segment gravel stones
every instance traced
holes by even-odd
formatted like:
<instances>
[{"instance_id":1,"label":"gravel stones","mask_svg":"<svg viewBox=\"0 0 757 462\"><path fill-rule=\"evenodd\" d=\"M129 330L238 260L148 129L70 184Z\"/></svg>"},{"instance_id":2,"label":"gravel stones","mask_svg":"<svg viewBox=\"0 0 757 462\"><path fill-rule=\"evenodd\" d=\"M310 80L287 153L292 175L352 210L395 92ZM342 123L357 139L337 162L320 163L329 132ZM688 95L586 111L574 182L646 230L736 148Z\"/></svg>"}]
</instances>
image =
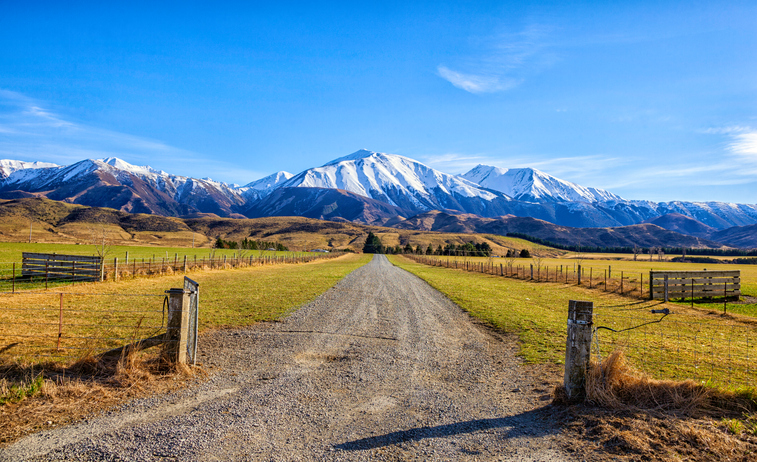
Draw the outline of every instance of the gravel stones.
<instances>
[{"instance_id":1,"label":"gravel stones","mask_svg":"<svg viewBox=\"0 0 757 462\"><path fill-rule=\"evenodd\" d=\"M476 323L455 304L416 277L390 264L384 256L378 254L369 264L353 272L325 294L281 321L242 329L217 331L200 338L200 360L213 376L209 380L173 394L134 401L116 411L85 422L32 435L0 452L0 460L144 461L159 460L327 460L339 461L382 460L571 460L571 456L562 450L563 441L544 410L533 381L515 356L516 345L500 339Z\"/></svg>"}]
</instances>

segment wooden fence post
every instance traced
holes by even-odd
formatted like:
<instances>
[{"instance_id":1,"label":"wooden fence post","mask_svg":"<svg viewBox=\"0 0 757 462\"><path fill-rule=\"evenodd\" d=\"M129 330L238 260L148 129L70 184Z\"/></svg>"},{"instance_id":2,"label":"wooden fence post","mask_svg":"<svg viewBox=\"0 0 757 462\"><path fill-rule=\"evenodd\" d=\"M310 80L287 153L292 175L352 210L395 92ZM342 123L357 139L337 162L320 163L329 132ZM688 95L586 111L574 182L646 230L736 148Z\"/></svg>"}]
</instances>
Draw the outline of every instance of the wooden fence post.
<instances>
[{"instance_id":1,"label":"wooden fence post","mask_svg":"<svg viewBox=\"0 0 757 462\"><path fill-rule=\"evenodd\" d=\"M585 398L586 373L589 366L592 335L593 302L570 300L567 324L568 332L566 345L564 384L569 401L576 401Z\"/></svg>"},{"instance_id":2,"label":"wooden fence post","mask_svg":"<svg viewBox=\"0 0 757 462\"><path fill-rule=\"evenodd\" d=\"M664 302L666 302L666 304L669 300L668 285L668 274L664 275Z\"/></svg>"},{"instance_id":3,"label":"wooden fence post","mask_svg":"<svg viewBox=\"0 0 757 462\"><path fill-rule=\"evenodd\" d=\"M116 281L117 282L119 278L118 271L118 258L116 257L114 257L114 281Z\"/></svg>"},{"instance_id":4,"label":"wooden fence post","mask_svg":"<svg viewBox=\"0 0 757 462\"><path fill-rule=\"evenodd\" d=\"M582 271L581 265L578 265L578 269L577 284L578 285L580 286L581 285L581 281Z\"/></svg>"},{"instance_id":5,"label":"wooden fence post","mask_svg":"<svg viewBox=\"0 0 757 462\"><path fill-rule=\"evenodd\" d=\"M165 337L164 352L168 360L181 364L187 364L187 343L189 331L189 292L182 288L173 288L165 292L169 295L168 312L168 319Z\"/></svg>"}]
</instances>

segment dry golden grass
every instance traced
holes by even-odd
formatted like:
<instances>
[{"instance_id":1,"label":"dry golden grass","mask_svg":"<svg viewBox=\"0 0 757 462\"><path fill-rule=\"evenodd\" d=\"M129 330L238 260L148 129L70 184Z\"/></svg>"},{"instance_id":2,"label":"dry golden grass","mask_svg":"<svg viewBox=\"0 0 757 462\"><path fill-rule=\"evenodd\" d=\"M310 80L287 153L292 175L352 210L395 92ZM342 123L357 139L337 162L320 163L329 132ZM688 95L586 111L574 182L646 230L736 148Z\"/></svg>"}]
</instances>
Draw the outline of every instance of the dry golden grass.
<instances>
[{"instance_id":1,"label":"dry golden grass","mask_svg":"<svg viewBox=\"0 0 757 462\"><path fill-rule=\"evenodd\" d=\"M205 375L202 369L168 364L162 360L159 350L150 352L128 353L119 358L107 358L87 357L69 366L50 364L43 366L18 364L0 368L0 392L6 392L12 387L26 387L38 377L42 377L42 385L38 392L21 400L0 406L0 448L29 433L69 423L112 407L125 400L156 393L163 393L180 388Z\"/></svg>"},{"instance_id":2,"label":"dry golden grass","mask_svg":"<svg viewBox=\"0 0 757 462\"><path fill-rule=\"evenodd\" d=\"M103 346L84 343L78 354L81 358L74 363L44 363L24 361L24 357L17 357L15 362L6 361L0 370L0 397L11 395L11 387L27 389L41 373L45 379L39 391L32 396L0 406L0 444L8 443L29 432L72 421L112 406L126 399L173 389L194 379L201 370L176 367L166 363L157 348L140 352L128 352L121 358L111 359L94 356L93 352L102 351ZM228 270L209 270L191 275L200 282L201 298L201 330L231 326L250 325L262 320L273 320L285 314L291 309L315 298L353 270L369 261L370 256L350 254L340 258L320 260L306 264L286 264L259 266ZM57 290L64 293L64 300L82 302L80 320L94 322L101 315L92 312L120 313L125 317L141 303L163 302L161 297L124 297L128 294L162 294L167 288L183 286L183 276L167 275L150 278L140 278L119 282L91 283L79 284ZM150 318L116 319L111 316L110 321L129 323L123 331L107 333L112 337L129 337L121 345L142 337L139 327L147 327L156 320ZM39 303L40 297L51 297L53 305L59 294L42 293L18 294L10 298L17 308ZM25 320L19 328L29 330L34 317ZM54 320L58 310L54 305L50 311ZM50 352L55 352L54 339L49 346ZM13 326L13 322L4 322L3 327ZM6 316L13 311L6 310L0 314ZM57 334L57 323L50 328ZM162 316L162 311L157 309L156 316ZM102 332L90 334L102 336Z\"/></svg>"},{"instance_id":3,"label":"dry golden grass","mask_svg":"<svg viewBox=\"0 0 757 462\"><path fill-rule=\"evenodd\" d=\"M756 431L741 431L753 424L757 402L753 394L737 393L709 388L691 381L673 381L655 380L629 366L621 350L615 351L599 364L593 362L587 373L587 404L567 408L561 417L571 421L566 430L590 441L590 450L612 454L618 460L686 460L696 461L725 460L751 461L757 449ZM566 404L562 386L555 389L555 402L560 405Z\"/></svg>"}]
</instances>

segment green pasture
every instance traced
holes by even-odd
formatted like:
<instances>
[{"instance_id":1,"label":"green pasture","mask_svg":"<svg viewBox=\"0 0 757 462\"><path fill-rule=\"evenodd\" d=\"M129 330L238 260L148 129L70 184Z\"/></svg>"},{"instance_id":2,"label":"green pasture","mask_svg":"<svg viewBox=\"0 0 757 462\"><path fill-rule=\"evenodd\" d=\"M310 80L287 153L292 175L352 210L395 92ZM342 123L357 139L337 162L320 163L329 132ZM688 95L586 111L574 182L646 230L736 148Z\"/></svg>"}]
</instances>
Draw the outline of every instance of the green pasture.
<instances>
[{"instance_id":1,"label":"green pasture","mask_svg":"<svg viewBox=\"0 0 757 462\"><path fill-rule=\"evenodd\" d=\"M575 283L577 269L580 264L584 273L582 284L588 285L590 274L592 279L592 287L598 291L604 291L606 286L608 291L619 292L619 278L623 278L625 291L637 297L642 294L649 295L649 270L692 271L701 271L706 269L712 271L726 271L737 270L741 271L741 284L742 300L738 303L728 303L727 312L757 317L757 265L739 265L727 263L718 264L680 263L665 261L642 259L635 261L631 260L610 260L590 259L580 254L567 254L563 257L557 258L544 257L528 258L465 257L431 256L443 260L458 261L460 265L467 261L474 264L481 262L485 264L491 263L497 269L500 264L506 266L512 264L514 268L520 267L530 275L530 265L541 268L539 272L542 280L548 275L550 281L555 281L557 275L561 275L556 279L563 280L567 272L568 282ZM695 306L705 310L723 311L723 302L718 300L711 303L705 300L695 300ZM604 286L605 275L609 275L608 285ZM596 257L602 255L614 256L614 254L592 254ZM684 300L681 304L689 304L690 300Z\"/></svg>"},{"instance_id":2,"label":"green pasture","mask_svg":"<svg viewBox=\"0 0 757 462\"><path fill-rule=\"evenodd\" d=\"M472 315L505 332L517 335L520 342L520 354L526 362L563 364L567 329L567 311L569 299L593 301L595 306L595 325L619 330L641 326L618 334L602 328L599 332L599 344L593 346L593 355L606 355L615 348L623 348L634 366L657 378L691 378L721 386L753 385L757 369L753 364L757 354L757 323L751 318L736 316L723 317L708 310L690 309L685 305L638 299L564 283L526 281L512 278L420 264L401 256L388 256L394 264L422 278ZM661 314L652 314L650 310L667 308L673 313L660 322L642 325L662 318Z\"/></svg>"},{"instance_id":3,"label":"green pasture","mask_svg":"<svg viewBox=\"0 0 757 462\"><path fill-rule=\"evenodd\" d=\"M278 256L292 254L292 252L285 252L230 249L217 249L182 247L128 246L113 246L108 248L106 258L110 261L117 257L120 261L124 261L128 251L130 261L135 258L148 260L152 258L159 262L164 258L172 261L177 256L182 259L184 255L191 257L208 257L212 254L219 256L226 255L230 257L245 251L247 256ZM15 262L21 262L23 252L44 253L51 253L94 256L98 254L95 245L35 243L20 243L0 242L0 263Z\"/></svg>"},{"instance_id":4,"label":"green pasture","mask_svg":"<svg viewBox=\"0 0 757 462\"><path fill-rule=\"evenodd\" d=\"M176 287L183 287L183 276L173 275L124 280L117 282L87 283L30 293L0 294L0 302L4 309L0 311L0 359L42 361L59 356L81 355L126 344L124 338L144 338L153 335L164 322L163 303L165 290ZM338 258L299 264L281 264L222 270L209 270L192 273L190 277L200 283L200 331L226 327L247 326L258 322L275 320L319 296L352 271L368 262L372 256L349 254ZM57 336L60 323L63 325L63 340L58 351ZM63 311L60 310L61 292L63 296Z\"/></svg>"}]
</instances>

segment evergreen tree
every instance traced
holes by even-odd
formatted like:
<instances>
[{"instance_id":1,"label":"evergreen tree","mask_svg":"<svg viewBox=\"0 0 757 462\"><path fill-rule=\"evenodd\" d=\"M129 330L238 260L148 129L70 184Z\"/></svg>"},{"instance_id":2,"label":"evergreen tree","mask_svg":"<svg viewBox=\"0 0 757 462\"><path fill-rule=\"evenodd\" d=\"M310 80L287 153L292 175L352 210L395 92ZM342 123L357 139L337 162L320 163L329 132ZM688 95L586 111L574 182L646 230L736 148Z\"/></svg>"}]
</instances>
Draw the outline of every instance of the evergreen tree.
<instances>
[{"instance_id":1,"label":"evergreen tree","mask_svg":"<svg viewBox=\"0 0 757 462\"><path fill-rule=\"evenodd\" d=\"M411 245L412 244L407 243L404 248L404 252L405 254L409 254L413 253L413 249Z\"/></svg>"},{"instance_id":2,"label":"evergreen tree","mask_svg":"<svg viewBox=\"0 0 757 462\"><path fill-rule=\"evenodd\" d=\"M426 255L432 255L433 253L433 248L431 244L429 244L425 252Z\"/></svg>"},{"instance_id":3,"label":"evergreen tree","mask_svg":"<svg viewBox=\"0 0 757 462\"><path fill-rule=\"evenodd\" d=\"M522 249L520 253L520 258L531 258L530 251L529 253L528 249Z\"/></svg>"},{"instance_id":4,"label":"evergreen tree","mask_svg":"<svg viewBox=\"0 0 757 462\"><path fill-rule=\"evenodd\" d=\"M376 235L371 232L369 233L363 248L363 253L380 254L384 252L383 246L380 240Z\"/></svg>"}]
</instances>

